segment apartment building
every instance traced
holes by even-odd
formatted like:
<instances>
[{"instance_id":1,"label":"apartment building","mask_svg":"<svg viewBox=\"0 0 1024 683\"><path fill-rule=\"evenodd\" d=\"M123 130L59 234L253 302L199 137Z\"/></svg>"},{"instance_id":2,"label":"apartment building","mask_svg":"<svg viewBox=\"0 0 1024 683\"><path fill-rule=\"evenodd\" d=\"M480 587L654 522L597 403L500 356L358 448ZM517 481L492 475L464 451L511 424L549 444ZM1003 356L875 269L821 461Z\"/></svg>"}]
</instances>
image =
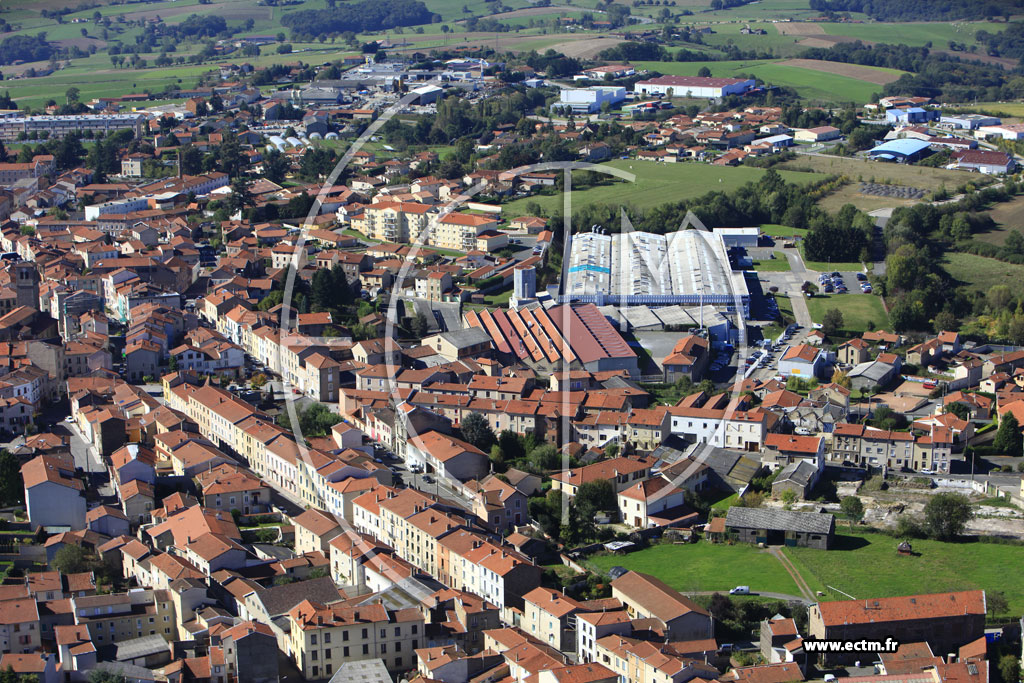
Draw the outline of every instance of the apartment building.
<instances>
[{"instance_id":1,"label":"apartment building","mask_svg":"<svg viewBox=\"0 0 1024 683\"><path fill-rule=\"evenodd\" d=\"M363 605L353 602L345 602L329 605L305 600L288 612L288 643L292 659L306 678L315 680L332 676L338 667L347 662L381 658L390 673L402 672L415 668L416 662L415 651L423 640L425 631L423 615L416 609L389 610L380 602Z\"/></svg>"}]
</instances>

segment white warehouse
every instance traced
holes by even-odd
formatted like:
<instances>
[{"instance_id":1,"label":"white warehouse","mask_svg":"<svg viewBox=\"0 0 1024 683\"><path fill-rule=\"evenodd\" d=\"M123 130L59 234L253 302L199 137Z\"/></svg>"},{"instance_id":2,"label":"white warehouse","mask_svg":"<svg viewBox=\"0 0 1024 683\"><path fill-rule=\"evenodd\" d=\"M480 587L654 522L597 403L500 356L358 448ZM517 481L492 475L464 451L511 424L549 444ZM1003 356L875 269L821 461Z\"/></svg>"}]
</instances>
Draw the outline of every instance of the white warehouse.
<instances>
[{"instance_id":1,"label":"white warehouse","mask_svg":"<svg viewBox=\"0 0 1024 683\"><path fill-rule=\"evenodd\" d=\"M688 97L714 99L733 94L741 94L756 86L754 79L719 78L686 76L662 76L650 80L637 82L634 87L634 93L645 95L667 95L671 89L673 97Z\"/></svg>"},{"instance_id":2,"label":"white warehouse","mask_svg":"<svg viewBox=\"0 0 1024 683\"><path fill-rule=\"evenodd\" d=\"M710 305L720 310L735 311L739 309L745 317L749 315L749 294L743 272L732 270L724 234L702 230L688 229L661 235L645 232L606 234L594 230L571 236L567 259L563 266L561 302L593 303L597 305L635 306Z\"/></svg>"},{"instance_id":3,"label":"white warehouse","mask_svg":"<svg viewBox=\"0 0 1024 683\"><path fill-rule=\"evenodd\" d=\"M585 88L566 88L561 90L559 103L552 106L559 107L569 107L574 114L590 114L599 112L603 103L608 102L610 106L623 102L626 96L625 87L596 86Z\"/></svg>"}]
</instances>

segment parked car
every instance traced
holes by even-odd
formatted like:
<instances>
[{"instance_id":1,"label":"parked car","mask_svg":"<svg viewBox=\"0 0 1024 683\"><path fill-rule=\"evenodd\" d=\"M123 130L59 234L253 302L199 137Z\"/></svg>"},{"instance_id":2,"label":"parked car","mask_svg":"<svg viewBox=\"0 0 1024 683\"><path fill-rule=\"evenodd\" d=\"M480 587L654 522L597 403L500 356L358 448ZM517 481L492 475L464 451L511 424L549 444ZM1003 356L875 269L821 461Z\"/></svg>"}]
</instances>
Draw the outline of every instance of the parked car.
<instances>
[{"instance_id":1,"label":"parked car","mask_svg":"<svg viewBox=\"0 0 1024 683\"><path fill-rule=\"evenodd\" d=\"M729 590L730 595L750 595L750 590L749 586L737 586Z\"/></svg>"},{"instance_id":2,"label":"parked car","mask_svg":"<svg viewBox=\"0 0 1024 683\"><path fill-rule=\"evenodd\" d=\"M866 274L862 273L863 272L859 272L856 274L856 278L861 281L865 281L868 279Z\"/></svg>"}]
</instances>

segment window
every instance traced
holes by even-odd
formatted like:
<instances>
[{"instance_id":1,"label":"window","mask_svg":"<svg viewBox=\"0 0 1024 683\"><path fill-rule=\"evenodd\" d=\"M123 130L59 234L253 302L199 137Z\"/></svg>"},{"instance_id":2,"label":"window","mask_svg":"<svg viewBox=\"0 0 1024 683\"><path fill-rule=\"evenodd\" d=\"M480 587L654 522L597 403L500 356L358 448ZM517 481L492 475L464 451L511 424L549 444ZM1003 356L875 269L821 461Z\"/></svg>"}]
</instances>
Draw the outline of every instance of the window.
<instances>
[{"instance_id":1,"label":"window","mask_svg":"<svg viewBox=\"0 0 1024 683\"><path fill-rule=\"evenodd\" d=\"M394 636L396 637L400 637L401 633L401 627L397 625L394 629Z\"/></svg>"},{"instance_id":2,"label":"window","mask_svg":"<svg viewBox=\"0 0 1024 683\"><path fill-rule=\"evenodd\" d=\"M368 644L364 644L362 647L362 654L364 655L368 655L369 653L369 649Z\"/></svg>"},{"instance_id":3,"label":"window","mask_svg":"<svg viewBox=\"0 0 1024 683\"><path fill-rule=\"evenodd\" d=\"M347 646L343 647L343 657L348 658L349 656L349 648L350 647Z\"/></svg>"},{"instance_id":4,"label":"window","mask_svg":"<svg viewBox=\"0 0 1024 683\"><path fill-rule=\"evenodd\" d=\"M324 659L330 660L332 657L332 651L329 647L325 649Z\"/></svg>"},{"instance_id":5,"label":"window","mask_svg":"<svg viewBox=\"0 0 1024 683\"><path fill-rule=\"evenodd\" d=\"M387 651L387 644L385 643L381 643L380 648L380 650L381 654L385 654Z\"/></svg>"},{"instance_id":6,"label":"window","mask_svg":"<svg viewBox=\"0 0 1024 683\"><path fill-rule=\"evenodd\" d=\"M418 631L418 625L414 624L411 628L411 633L415 635Z\"/></svg>"},{"instance_id":7,"label":"window","mask_svg":"<svg viewBox=\"0 0 1024 683\"><path fill-rule=\"evenodd\" d=\"M313 666L312 669L312 677L314 678L318 678L319 676L319 667L317 666Z\"/></svg>"},{"instance_id":8,"label":"window","mask_svg":"<svg viewBox=\"0 0 1024 683\"><path fill-rule=\"evenodd\" d=\"M312 661L317 661L318 659L318 651L314 650L311 653L311 657Z\"/></svg>"},{"instance_id":9,"label":"window","mask_svg":"<svg viewBox=\"0 0 1024 683\"><path fill-rule=\"evenodd\" d=\"M316 645L317 643L317 634L312 634L310 640L311 645Z\"/></svg>"},{"instance_id":10,"label":"window","mask_svg":"<svg viewBox=\"0 0 1024 683\"><path fill-rule=\"evenodd\" d=\"M380 628L380 638L382 639L386 638L386 629L382 628L381 630Z\"/></svg>"},{"instance_id":11,"label":"window","mask_svg":"<svg viewBox=\"0 0 1024 683\"><path fill-rule=\"evenodd\" d=\"M323 641L325 645L330 643L331 641L331 635L329 632L325 633L324 632L324 636Z\"/></svg>"},{"instance_id":12,"label":"window","mask_svg":"<svg viewBox=\"0 0 1024 683\"><path fill-rule=\"evenodd\" d=\"M402 648L401 647L402 643L400 642L396 642L395 645L395 650L396 652L400 652Z\"/></svg>"},{"instance_id":13,"label":"window","mask_svg":"<svg viewBox=\"0 0 1024 683\"><path fill-rule=\"evenodd\" d=\"M361 636L364 640L368 638L368 629L363 627L362 632L362 636Z\"/></svg>"},{"instance_id":14,"label":"window","mask_svg":"<svg viewBox=\"0 0 1024 683\"><path fill-rule=\"evenodd\" d=\"M342 638L343 642L347 642L349 639L349 632L347 631L343 631L342 634Z\"/></svg>"},{"instance_id":15,"label":"window","mask_svg":"<svg viewBox=\"0 0 1024 683\"><path fill-rule=\"evenodd\" d=\"M397 667L401 667L402 663L402 658L400 657L396 657L395 660L395 666Z\"/></svg>"}]
</instances>

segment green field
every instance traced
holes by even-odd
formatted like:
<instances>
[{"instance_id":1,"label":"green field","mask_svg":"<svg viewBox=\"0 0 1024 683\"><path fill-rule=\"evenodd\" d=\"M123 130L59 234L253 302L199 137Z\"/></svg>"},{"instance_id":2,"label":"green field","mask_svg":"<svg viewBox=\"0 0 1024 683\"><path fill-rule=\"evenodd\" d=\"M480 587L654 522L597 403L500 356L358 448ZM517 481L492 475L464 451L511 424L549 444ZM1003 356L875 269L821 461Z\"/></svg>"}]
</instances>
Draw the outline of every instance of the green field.
<instances>
[{"instance_id":1,"label":"green field","mask_svg":"<svg viewBox=\"0 0 1024 683\"><path fill-rule=\"evenodd\" d=\"M789 272L791 268L789 261L784 253L776 251L774 254L775 258L766 260L754 261L753 266L754 270L761 272Z\"/></svg>"},{"instance_id":2,"label":"green field","mask_svg":"<svg viewBox=\"0 0 1024 683\"><path fill-rule=\"evenodd\" d=\"M628 160L614 160L606 165L636 174L636 182L616 181L610 184L594 186L572 192L572 200L576 206L593 203L632 206L641 209L700 196L711 191L731 192L748 182L757 181L766 171L751 167L722 167L693 162L668 163ZM512 217L528 213L525 206L533 202L539 204L544 214L550 216L553 212L562 210L564 198L561 194L522 197L503 206L503 216ZM789 182L806 183L821 177L810 173L790 172L782 171L782 177Z\"/></svg>"},{"instance_id":3,"label":"green field","mask_svg":"<svg viewBox=\"0 0 1024 683\"><path fill-rule=\"evenodd\" d=\"M774 224L763 224L760 226L762 234L774 237L781 237L783 238L806 234L807 231L799 228L794 228L789 226Z\"/></svg>"},{"instance_id":4,"label":"green field","mask_svg":"<svg viewBox=\"0 0 1024 683\"><path fill-rule=\"evenodd\" d=\"M805 579L842 591L859 599L974 589L1004 591L1009 602L1011 614L1020 614L1024 609L1024 583L1019 580L1018 568L1024 560L1024 547L979 543L945 543L927 540L912 540L913 550L920 555L912 557L900 556L895 552L898 539L875 533L851 531L839 528L835 546L829 551L801 548L788 548L784 551ZM846 598L833 590L826 589L827 600L842 600Z\"/></svg>"},{"instance_id":5,"label":"green field","mask_svg":"<svg viewBox=\"0 0 1024 683\"><path fill-rule=\"evenodd\" d=\"M843 331L851 333L861 333L868 330L870 322L874 322L874 329L886 329L889 325L889 320L879 297L873 295L857 294L817 295L806 300L809 312L813 321L821 322L826 312L833 308L838 308L843 314Z\"/></svg>"},{"instance_id":6,"label":"green field","mask_svg":"<svg viewBox=\"0 0 1024 683\"><path fill-rule=\"evenodd\" d=\"M683 545L662 544L624 555L603 555L592 557L588 563L603 573L615 565L655 576L681 592L726 591L738 585L749 585L752 591L774 592L799 596L799 591L793 579L779 561L766 552L750 545L719 545L703 542Z\"/></svg>"},{"instance_id":7,"label":"green field","mask_svg":"<svg viewBox=\"0 0 1024 683\"><path fill-rule=\"evenodd\" d=\"M942 266L951 277L965 284L970 288L985 292L995 284L1009 284L1013 286L1020 282L1024 281L1024 265L1011 264L993 259L966 253L954 252L947 252L943 258Z\"/></svg>"},{"instance_id":8,"label":"green field","mask_svg":"<svg viewBox=\"0 0 1024 683\"><path fill-rule=\"evenodd\" d=\"M804 98L832 103L853 102L859 104L869 101L873 94L881 92L883 86L849 77L793 66L781 65L778 60L760 60L756 61L683 62L637 62L635 66L669 75L695 76L702 67L709 68L713 77L737 77L752 75L772 85L793 87ZM886 69L878 69L885 72L898 74L903 72Z\"/></svg>"},{"instance_id":9,"label":"green field","mask_svg":"<svg viewBox=\"0 0 1024 683\"><path fill-rule=\"evenodd\" d=\"M959 43L976 44L975 35L978 31L983 30L993 33L1004 31L1006 27L1006 23L976 22L953 22L885 23L871 22L869 23L824 23L820 24L827 34L837 36L847 36L861 40L877 43L904 44L910 46L923 46L930 41L935 50L947 50L949 40Z\"/></svg>"}]
</instances>

